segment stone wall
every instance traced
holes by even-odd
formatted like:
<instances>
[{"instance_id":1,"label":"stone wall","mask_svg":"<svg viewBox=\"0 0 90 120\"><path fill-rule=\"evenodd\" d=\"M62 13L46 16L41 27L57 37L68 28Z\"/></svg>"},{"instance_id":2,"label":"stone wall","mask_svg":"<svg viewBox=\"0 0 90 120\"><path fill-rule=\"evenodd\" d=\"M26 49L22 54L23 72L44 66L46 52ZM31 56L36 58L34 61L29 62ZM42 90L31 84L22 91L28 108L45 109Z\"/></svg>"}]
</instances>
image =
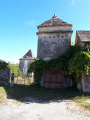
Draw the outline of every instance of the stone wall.
<instances>
[{"instance_id":1,"label":"stone wall","mask_svg":"<svg viewBox=\"0 0 90 120\"><path fill-rule=\"evenodd\" d=\"M28 71L29 65L35 60L20 60L19 69L20 67L20 69L23 73L27 74L27 69ZM26 69L26 71L23 70Z\"/></svg>"},{"instance_id":2,"label":"stone wall","mask_svg":"<svg viewBox=\"0 0 90 120\"><path fill-rule=\"evenodd\" d=\"M77 84L77 90L78 88L81 92L82 90L82 81L79 81Z\"/></svg>"},{"instance_id":3,"label":"stone wall","mask_svg":"<svg viewBox=\"0 0 90 120\"><path fill-rule=\"evenodd\" d=\"M82 73L82 88L83 92L90 92L90 72L88 75L84 73Z\"/></svg>"},{"instance_id":4,"label":"stone wall","mask_svg":"<svg viewBox=\"0 0 90 120\"><path fill-rule=\"evenodd\" d=\"M5 71L0 71L0 84L3 83L9 83L10 77L10 70L8 69Z\"/></svg>"},{"instance_id":5,"label":"stone wall","mask_svg":"<svg viewBox=\"0 0 90 120\"><path fill-rule=\"evenodd\" d=\"M39 32L46 31L59 30L71 30L72 28L72 26L56 26L52 27L48 26L50 27L39 27Z\"/></svg>"},{"instance_id":6,"label":"stone wall","mask_svg":"<svg viewBox=\"0 0 90 120\"><path fill-rule=\"evenodd\" d=\"M43 34L39 34L38 37L38 48L37 57L41 59L51 59L56 58L66 52L66 50L70 47L71 41L71 33L69 32L63 32L59 33L49 33L45 34L47 33Z\"/></svg>"},{"instance_id":7,"label":"stone wall","mask_svg":"<svg viewBox=\"0 0 90 120\"><path fill-rule=\"evenodd\" d=\"M76 36L75 45L82 47L87 43L83 41L82 41L78 35L76 31Z\"/></svg>"},{"instance_id":8,"label":"stone wall","mask_svg":"<svg viewBox=\"0 0 90 120\"><path fill-rule=\"evenodd\" d=\"M77 33L76 31L76 36L75 45L80 46L81 46L81 42L80 38Z\"/></svg>"},{"instance_id":9,"label":"stone wall","mask_svg":"<svg viewBox=\"0 0 90 120\"><path fill-rule=\"evenodd\" d=\"M23 72L24 60L20 60L19 67L21 71L22 72Z\"/></svg>"},{"instance_id":10,"label":"stone wall","mask_svg":"<svg viewBox=\"0 0 90 120\"><path fill-rule=\"evenodd\" d=\"M89 92L90 94L90 72L87 76L87 74L83 72L82 74L82 78L80 82L77 83L77 88L81 91L85 92Z\"/></svg>"},{"instance_id":11,"label":"stone wall","mask_svg":"<svg viewBox=\"0 0 90 120\"><path fill-rule=\"evenodd\" d=\"M64 76L63 83L63 88L67 88L72 86L73 84L71 79Z\"/></svg>"}]
</instances>

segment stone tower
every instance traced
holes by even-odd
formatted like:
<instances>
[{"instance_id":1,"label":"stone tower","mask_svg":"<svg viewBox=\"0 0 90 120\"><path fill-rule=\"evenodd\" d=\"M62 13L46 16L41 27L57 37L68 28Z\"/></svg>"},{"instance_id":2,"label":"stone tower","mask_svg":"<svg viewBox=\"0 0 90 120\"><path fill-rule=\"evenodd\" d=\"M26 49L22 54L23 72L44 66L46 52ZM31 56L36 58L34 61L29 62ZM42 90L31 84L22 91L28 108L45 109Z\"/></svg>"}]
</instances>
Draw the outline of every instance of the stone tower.
<instances>
[{"instance_id":1,"label":"stone tower","mask_svg":"<svg viewBox=\"0 0 90 120\"><path fill-rule=\"evenodd\" d=\"M64 53L65 53L66 50L70 47L71 41L72 31L73 33L72 29L72 25L65 22L58 18L56 18L58 17L54 15L52 18L52 19L46 21L40 25L38 27L38 33L37 31L38 39L38 47L37 56L38 58L46 60L56 58Z\"/></svg>"}]
</instances>

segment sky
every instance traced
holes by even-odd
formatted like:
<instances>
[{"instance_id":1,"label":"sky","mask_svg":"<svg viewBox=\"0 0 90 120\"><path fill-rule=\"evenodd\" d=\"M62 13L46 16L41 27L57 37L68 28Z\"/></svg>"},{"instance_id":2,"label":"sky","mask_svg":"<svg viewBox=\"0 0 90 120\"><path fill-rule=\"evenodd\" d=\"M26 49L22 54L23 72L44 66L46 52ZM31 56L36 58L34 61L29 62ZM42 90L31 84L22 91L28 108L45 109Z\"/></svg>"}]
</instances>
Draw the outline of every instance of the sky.
<instances>
[{"instance_id":1,"label":"sky","mask_svg":"<svg viewBox=\"0 0 90 120\"><path fill-rule=\"evenodd\" d=\"M36 34L36 32L38 32L37 26L41 24L45 21L51 19L54 14L56 14L57 17L68 23L73 25L73 30L72 41L75 41L76 30L90 30L90 0L0 0L0 59L4 60L7 62L18 63L20 58L22 58L26 52L27 52L30 48L36 57L37 55L37 46L38 38Z\"/></svg>"}]
</instances>

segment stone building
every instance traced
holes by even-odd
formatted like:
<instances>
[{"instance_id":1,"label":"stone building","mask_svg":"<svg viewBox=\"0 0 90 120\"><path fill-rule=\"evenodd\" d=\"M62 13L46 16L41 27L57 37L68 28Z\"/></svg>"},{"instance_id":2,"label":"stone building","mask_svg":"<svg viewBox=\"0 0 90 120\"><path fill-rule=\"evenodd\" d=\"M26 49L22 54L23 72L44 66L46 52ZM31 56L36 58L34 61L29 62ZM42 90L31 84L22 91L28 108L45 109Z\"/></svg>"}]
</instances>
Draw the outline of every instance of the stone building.
<instances>
[{"instance_id":1,"label":"stone building","mask_svg":"<svg viewBox=\"0 0 90 120\"><path fill-rule=\"evenodd\" d=\"M45 21L45 22L38 26L38 33L37 31L38 39L38 46L37 57L40 59L47 60L56 58L66 52L69 47L70 47L71 43L72 29L72 25L67 23L60 19L56 16L55 15L49 20ZM66 80L63 75L63 73L64 72L60 71L57 73L53 74L53 73L49 71L49 72L43 74L42 81L42 83L45 87L53 89L61 88L65 86L69 86L71 83L71 81Z\"/></svg>"},{"instance_id":2,"label":"stone building","mask_svg":"<svg viewBox=\"0 0 90 120\"><path fill-rule=\"evenodd\" d=\"M38 48L37 57L41 59L47 60L49 59L56 58L64 53L65 53L66 50L70 47L71 41L72 31L73 33L72 29L72 25L65 22L58 18L54 15L52 18L52 19L46 21L40 25L38 27L38 33L37 31L38 39Z\"/></svg>"},{"instance_id":3,"label":"stone building","mask_svg":"<svg viewBox=\"0 0 90 120\"><path fill-rule=\"evenodd\" d=\"M79 46L83 47L86 43L90 43L90 31L76 31L76 38L75 43L78 47ZM90 72L88 75L83 72L82 74L82 78L81 82L78 83L77 87L84 92L90 92Z\"/></svg>"},{"instance_id":4,"label":"stone building","mask_svg":"<svg viewBox=\"0 0 90 120\"><path fill-rule=\"evenodd\" d=\"M90 31L76 31L76 37L75 44L82 47L86 44L84 43L89 43L90 41Z\"/></svg>"},{"instance_id":5,"label":"stone building","mask_svg":"<svg viewBox=\"0 0 90 120\"><path fill-rule=\"evenodd\" d=\"M27 74L27 72L29 65L33 62L35 58L31 50L30 50L20 59L18 60L20 60L19 67L22 72L22 73Z\"/></svg>"}]
</instances>

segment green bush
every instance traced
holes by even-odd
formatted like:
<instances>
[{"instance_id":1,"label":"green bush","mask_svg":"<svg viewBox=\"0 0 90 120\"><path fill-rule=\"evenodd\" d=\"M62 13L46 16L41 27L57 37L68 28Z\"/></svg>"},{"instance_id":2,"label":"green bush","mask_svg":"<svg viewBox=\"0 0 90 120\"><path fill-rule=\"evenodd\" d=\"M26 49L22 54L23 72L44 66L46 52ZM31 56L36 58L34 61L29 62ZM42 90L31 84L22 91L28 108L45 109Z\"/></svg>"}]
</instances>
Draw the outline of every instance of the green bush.
<instances>
[{"instance_id":1,"label":"green bush","mask_svg":"<svg viewBox=\"0 0 90 120\"><path fill-rule=\"evenodd\" d=\"M6 61L0 60L0 71L5 71L7 68L8 63L4 62Z\"/></svg>"},{"instance_id":2,"label":"green bush","mask_svg":"<svg viewBox=\"0 0 90 120\"><path fill-rule=\"evenodd\" d=\"M14 73L15 75L19 74L17 75L22 75L22 73L20 69L19 68L19 64L13 64L9 63L8 66L10 69L10 73Z\"/></svg>"}]
</instances>

